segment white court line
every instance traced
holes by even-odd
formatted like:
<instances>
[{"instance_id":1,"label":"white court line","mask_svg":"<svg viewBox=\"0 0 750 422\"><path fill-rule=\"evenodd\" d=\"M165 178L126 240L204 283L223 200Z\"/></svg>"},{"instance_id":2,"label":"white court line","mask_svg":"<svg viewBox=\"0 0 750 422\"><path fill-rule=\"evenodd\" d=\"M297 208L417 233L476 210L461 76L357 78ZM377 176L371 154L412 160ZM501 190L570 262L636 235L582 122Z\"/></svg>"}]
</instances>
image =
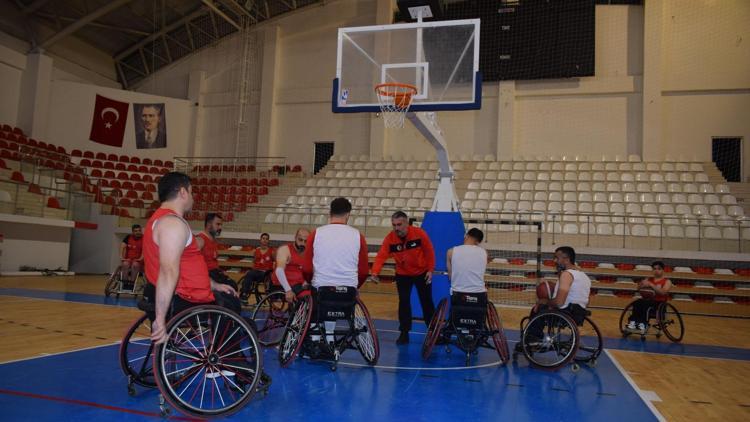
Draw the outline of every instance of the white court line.
<instances>
[{"instance_id":1,"label":"white court line","mask_svg":"<svg viewBox=\"0 0 750 422\"><path fill-rule=\"evenodd\" d=\"M636 392L641 399L647 406L659 421L666 421L666 419L658 410L639 387L638 387L634 381L624 369L610 352L606 349L604 349L604 353L608 356L618 370Z\"/></svg>"},{"instance_id":2,"label":"white court line","mask_svg":"<svg viewBox=\"0 0 750 422\"><path fill-rule=\"evenodd\" d=\"M51 353L44 353L43 356L36 356L6 361L0 362L0 366L1 365L19 362L43 358L82 351L88 350L115 345L121 343L121 341L106 344L75 349L61 352Z\"/></svg>"}]
</instances>

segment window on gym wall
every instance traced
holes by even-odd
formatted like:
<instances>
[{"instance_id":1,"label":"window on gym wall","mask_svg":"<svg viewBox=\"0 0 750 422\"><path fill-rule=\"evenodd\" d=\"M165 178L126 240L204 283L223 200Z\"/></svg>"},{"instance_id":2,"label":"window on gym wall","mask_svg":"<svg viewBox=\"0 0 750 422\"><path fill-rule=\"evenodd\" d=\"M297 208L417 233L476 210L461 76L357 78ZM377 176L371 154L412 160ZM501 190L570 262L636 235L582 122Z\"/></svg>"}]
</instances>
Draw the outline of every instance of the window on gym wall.
<instances>
[{"instance_id":1,"label":"window on gym wall","mask_svg":"<svg viewBox=\"0 0 750 422\"><path fill-rule=\"evenodd\" d=\"M326 166L329 160L334 153L334 142L315 142L314 159L314 174L317 174L320 170Z\"/></svg>"},{"instance_id":2,"label":"window on gym wall","mask_svg":"<svg viewBox=\"0 0 750 422\"><path fill-rule=\"evenodd\" d=\"M729 182L742 182L742 138L738 137L714 137L712 140L712 160L720 171L725 179Z\"/></svg>"}]
</instances>

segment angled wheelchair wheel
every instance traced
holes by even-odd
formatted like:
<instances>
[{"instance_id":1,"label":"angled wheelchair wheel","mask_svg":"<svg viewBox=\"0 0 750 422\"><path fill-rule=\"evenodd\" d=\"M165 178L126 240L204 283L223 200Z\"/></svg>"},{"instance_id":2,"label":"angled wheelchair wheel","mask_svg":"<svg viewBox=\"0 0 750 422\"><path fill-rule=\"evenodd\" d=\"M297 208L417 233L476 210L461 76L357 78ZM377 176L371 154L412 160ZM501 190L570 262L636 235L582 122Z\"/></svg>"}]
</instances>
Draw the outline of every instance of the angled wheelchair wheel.
<instances>
[{"instance_id":1,"label":"angled wheelchair wheel","mask_svg":"<svg viewBox=\"0 0 750 422\"><path fill-rule=\"evenodd\" d=\"M104 291L105 296L108 297L113 293L119 292L120 281L119 277L120 271L115 271L107 278Z\"/></svg>"},{"instance_id":2,"label":"angled wheelchair wheel","mask_svg":"<svg viewBox=\"0 0 750 422\"><path fill-rule=\"evenodd\" d=\"M586 362L594 366L603 349L603 343L601 333L597 325L587 316L584 319L582 326L578 327L579 335L579 343L578 350L574 358L576 362Z\"/></svg>"},{"instance_id":3,"label":"angled wheelchair wheel","mask_svg":"<svg viewBox=\"0 0 750 422\"><path fill-rule=\"evenodd\" d=\"M152 388L156 387L156 383L154 379L152 354L153 350L153 346L150 340L151 330L151 322L145 314L134 321L123 338L120 346L119 353L120 366L124 374L128 377L129 385L129 392L132 396L135 392L132 388L132 383L145 387Z\"/></svg>"},{"instance_id":4,"label":"angled wheelchair wheel","mask_svg":"<svg viewBox=\"0 0 750 422\"><path fill-rule=\"evenodd\" d=\"M629 320L629 316L632 314L635 301L633 301L625 307L620 315L619 322L619 328L621 333L623 337L627 337L632 333L626 329Z\"/></svg>"},{"instance_id":5,"label":"angled wheelchair wheel","mask_svg":"<svg viewBox=\"0 0 750 422\"><path fill-rule=\"evenodd\" d=\"M575 323L569 316L557 311L544 311L530 319L523 332L521 338L522 349L525 356L532 366L544 369L557 369L571 361L576 354L579 344L578 330Z\"/></svg>"},{"instance_id":6,"label":"angled wheelchair wheel","mask_svg":"<svg viewBox=\"0 0 750 422\"><path fill-rule=\"evenodd\" d=\"M676 342L680 342L684 335L684 326L682 318L680 314L674 306L667 302L660 305L657 312L658 326L671 341Z\"/></svg>"},{"instance_id":7,"label":"angled wheelchair wheel","mask_svg":"<svg viewBox=\"0 0 750 422\"><path fill-rule=\"evenodd\" d=\"M428 327L422 347L422 358L426 360L430 357L432 350L438 339L445 324L448 306L448 298L444 298L440 302L436 311Z\"/></svg>"},{"instance_id":8,"label":"angled wheelchair wheel","mask_svg":"<svg viewBox=\"0 0 750 422\"><path fill-rule=\"evenodd\" d=\"M494 346L502 363L505 364L510 360L510 353L508 343L503 329L502 322L496 309L492 302L487 302L487 324L490 331L493 343Z\"/></svg>"},{"instance_id":9,"label":"angled wheelchair wheel","mask_svg":"<svg viewBox=\"0 0 750 422\"><path fill-rule=\"evenodd\" d=\"M356 331L355 340L356 346L367 363L371 365L376 365L379 358L379 341L376 329L365 305L358 297L355 303L353 320L354 322L354 330Z\"/></svg>"},{"instance_id":10,"label":"angled wheelchair wheel","mask_svg":"<svg viewBox=\"0 0 750 422\"><path fill-rule=\"evenodd\" d=\"M256 300L256 304L259 304L262 300L262 299L268 295L272 283L270 270L268 271L261 280L258 281L253 287L252 292L254 295Z\"/></svg>"},{"instance_id":11,"label":"angled wheelchair wheel","mask_svg":"<svg viewBox=\"0 0 750 422\"><path fill-rule=\"evenodd\" d=\"M293 315L289 320L280 341L279 350L279 360L282 367L286 367L292 363L298 354L307 333L312 317L313 307L312 296L308 295L299 299L295 309Z\"/></svg>"},{"instance_id":12,"label":"angled wheelchair wheel","mask_svg":"<svg viewBox=\"0 0 750 422\"><path fill-rule=\"evenodd\" d=\"M256 324L259 341L265 346L271 346L279 343L284 333L288 321L291 317L293 310L293 306L289 304L286 300L284 292L278 291L270 294L265 297L258 303L253 312L252 319Z\"/></svg>"},{"instance_id":13,"label":"angled wheelchair wheel","mask_svg":"<svg viewBox=\"0 0 750 422\"><path fill-rule=\"evenodd\" d=\"M222 307L207 305L184 310L167 323L167 341L154 348L154 366L157 385L165 400L173 407L185 414L195 417L208 417L229 415L241 409L254 395L262 375L263 367L261 346L253 329L242 317Z\"/></svg>"}]
</instances>

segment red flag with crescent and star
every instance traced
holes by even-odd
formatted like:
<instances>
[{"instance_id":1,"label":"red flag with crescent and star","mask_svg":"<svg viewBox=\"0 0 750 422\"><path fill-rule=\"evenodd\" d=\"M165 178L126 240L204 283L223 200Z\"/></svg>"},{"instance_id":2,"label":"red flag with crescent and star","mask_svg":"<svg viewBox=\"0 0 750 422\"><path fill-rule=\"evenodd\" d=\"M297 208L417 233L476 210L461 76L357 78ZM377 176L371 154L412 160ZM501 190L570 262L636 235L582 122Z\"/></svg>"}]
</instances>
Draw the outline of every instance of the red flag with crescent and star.
<instances>
[{"instance_id":1,"label":"red flag with crescent and star","mask_svg":"<svg viewBox=\"0 0 750 422\"><path fill-rule=\"evenodd\" d=\"M100 95L96 95L96 99L90 135L89 139L94 142L115 147L122 147L129 108L129 103L113 100Z\"/></svg>"}]
</instances>

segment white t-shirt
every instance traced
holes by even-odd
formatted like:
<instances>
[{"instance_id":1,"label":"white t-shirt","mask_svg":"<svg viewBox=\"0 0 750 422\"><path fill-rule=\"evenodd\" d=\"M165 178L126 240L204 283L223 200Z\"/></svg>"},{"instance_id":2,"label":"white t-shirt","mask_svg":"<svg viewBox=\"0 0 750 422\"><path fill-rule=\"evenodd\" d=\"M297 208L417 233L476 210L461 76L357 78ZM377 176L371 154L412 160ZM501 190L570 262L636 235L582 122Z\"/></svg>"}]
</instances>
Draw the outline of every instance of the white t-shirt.
<instances>
[{"instance_id":1,"label":"white t-shirt","mask_svg":"<svg viewBox=\"0 0 750 422\"><path fill-rule=\"evenodd\" d=\"M362 236L358 230L345 224L329 224L315 229L313 243L313 266L314 270L311 285L316 288L323 286L345 286L358 287L358 273L359 255L362 242Z\"/></svg>"},{"instance_id":2,"label":"white t-shirt","mask_svg":"<svg viewBox=\"0 0 750 422\"><path fill-rule=\"evenodd\" d=\"M567 308L572 303L577 304L585 308L587 307L589 300L591 284L591 280L586 274L578 270L570 269L565 271L569 272L574 278L564 304L559 308ZM557 295L560 283L558 282L555 287L554 296L555 298Z\"/></svg>"},{"instance_id":3,"label":"white t-shirt","mask_svg":"<svg viewBox=\"0 0 750 422\"><path fill-rule=\"evenodd\" d=\"M485 249L475 245L461 245L453 248L451 263L451 293L455 292L466 293L481 293L486 292L484 278L487 262L487 253Z\"/></svg>"}]
</instances>

